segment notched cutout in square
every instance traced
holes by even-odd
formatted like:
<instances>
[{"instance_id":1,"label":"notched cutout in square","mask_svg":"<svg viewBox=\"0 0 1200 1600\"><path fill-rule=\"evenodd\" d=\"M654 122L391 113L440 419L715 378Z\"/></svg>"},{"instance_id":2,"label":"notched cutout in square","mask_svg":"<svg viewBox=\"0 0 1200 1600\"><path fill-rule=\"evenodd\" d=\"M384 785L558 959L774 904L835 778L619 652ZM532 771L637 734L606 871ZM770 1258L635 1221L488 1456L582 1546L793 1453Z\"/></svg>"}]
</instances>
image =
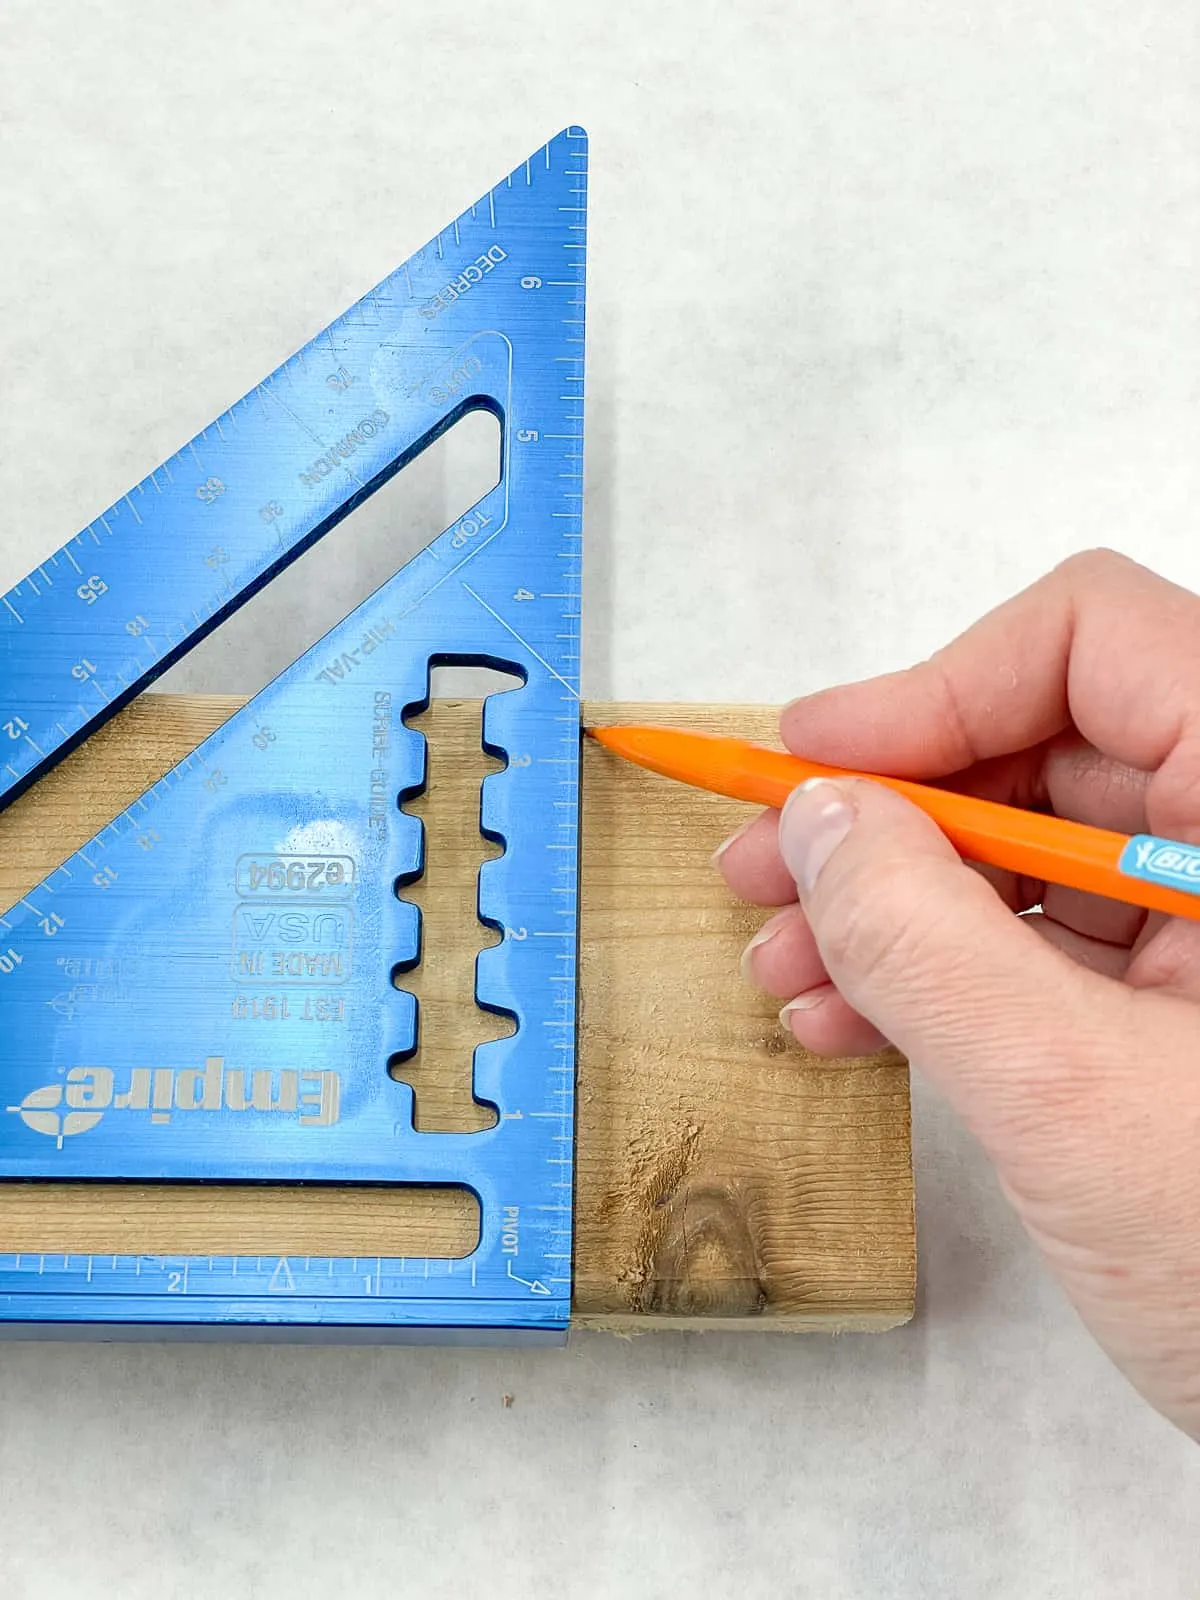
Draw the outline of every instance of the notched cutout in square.
<instances>
[{"instance_id":1,"label":"notched cutout in square","mask_svg":"<svg viewBox=\"0 0 1200 1600\"><path fill-rule=\"evenodd\" d=\"M479 1004L475 996L475 962L480 950L501 942L501 932L481 921L478 912L478 878L482 862L503 854L504 845L483 835L480 826L480 788L486 775L503 769L504 761L484 750L481 732L484 696L521 688L522 678L473 658L445 656L431 669L429 699L406 716L406 724L420 729L426 740L425 782L404 798L404 809L421 820L424 833L421 870L396 888L405 900L417 904L421 914L421 947L417 961L394 969L393 981L417 998L416 1047L405 1056L394 1056L387 1066L391 1075L412 1087L415 1099L414 1118L418 1131L474 1132L495 1126L497 1109L475 1098L472 1081L473 1052L479 1045L515 1033L514 1019ZM474 740L462 731L453 734L439 711L455 690L467 691L480 710Z\"/></svg>"}]
</instances>

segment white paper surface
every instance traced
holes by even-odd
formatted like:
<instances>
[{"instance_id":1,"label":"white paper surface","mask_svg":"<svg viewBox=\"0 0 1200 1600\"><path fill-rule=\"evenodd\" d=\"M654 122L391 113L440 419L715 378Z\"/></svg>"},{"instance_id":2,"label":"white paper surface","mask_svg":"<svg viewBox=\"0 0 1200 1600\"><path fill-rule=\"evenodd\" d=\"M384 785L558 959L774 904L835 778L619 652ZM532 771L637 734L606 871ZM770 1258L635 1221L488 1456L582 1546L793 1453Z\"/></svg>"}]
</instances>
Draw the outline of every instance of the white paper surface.
<instances>
[{"instance_id":1,"label":"white paper surface","mask_svg":"<svg viewBox=\"0 0 1200 1600\"><path fill-rule=\"evenodd\" d=\"M581 121L592 134L585 689L596 697L768 700L911 661L1070 551L1105 542L1200 587L1198 40L1192 9L1169 0L966 7L943 0L481 6L214 0L118 6L5 0L0 16L0 587L15 581L561 126ZM575 1339L567 1353L0 1347L0 1590L7 1600L438 1596L760 1596L1178 1600L1200 1593L1200 1459L1126 1391L1041 1271L966 1136L917 1086L922 1302L915 1325L884 1337ZM328 541L337 549L173 675L172 686L254 690L421 542L397 529L402 512L434 532L451 491L437 466L391 511L369 507Z\"/></svg>"}]
</instances>

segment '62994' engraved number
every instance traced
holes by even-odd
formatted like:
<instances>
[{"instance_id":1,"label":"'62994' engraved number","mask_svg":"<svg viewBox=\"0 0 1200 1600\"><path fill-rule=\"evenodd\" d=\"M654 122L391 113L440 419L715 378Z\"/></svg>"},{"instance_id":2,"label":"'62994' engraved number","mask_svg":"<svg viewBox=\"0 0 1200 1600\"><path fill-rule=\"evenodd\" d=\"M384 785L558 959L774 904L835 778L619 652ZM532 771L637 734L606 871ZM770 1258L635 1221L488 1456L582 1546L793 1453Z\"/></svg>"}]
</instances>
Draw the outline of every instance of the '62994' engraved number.
<instances>
[{"instance_id":1,"label":"'62994' engraved number","mask_svg":"<svg viewBox=\"0 0 1200 1600\"><path fill-rule=\"evenodd\" d=\"M260 897L305 897L332 899L347 897L354 886L355 866L353 859L345 856L313 857L270 855L245 855L237 863L236 883L238 895Z\"/></svg>"}]
</instances>

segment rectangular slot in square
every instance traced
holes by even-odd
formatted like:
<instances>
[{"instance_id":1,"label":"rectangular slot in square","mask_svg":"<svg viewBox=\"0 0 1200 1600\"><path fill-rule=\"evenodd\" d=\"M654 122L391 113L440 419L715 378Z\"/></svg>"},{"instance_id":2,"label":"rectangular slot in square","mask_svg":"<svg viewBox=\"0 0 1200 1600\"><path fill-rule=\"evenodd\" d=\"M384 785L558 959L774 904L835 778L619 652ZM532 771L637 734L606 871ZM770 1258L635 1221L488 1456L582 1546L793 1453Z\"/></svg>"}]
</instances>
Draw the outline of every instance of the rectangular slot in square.
<instances>
[{"instance_id":1,"label":"rectangular slot in square","mask_svg":"<svg viewBox=\"0 0 1200 1600\"><path fill-rule=\"evenodd\" d=\"M363 1187L152 1184L73 1184L0 1182L0 1254L30 1254L51 1256L330 1257L463 1259L477 1247L480 1233L480 1203L469 1189L446 1186Z\"/></svg>"}]
</instances>

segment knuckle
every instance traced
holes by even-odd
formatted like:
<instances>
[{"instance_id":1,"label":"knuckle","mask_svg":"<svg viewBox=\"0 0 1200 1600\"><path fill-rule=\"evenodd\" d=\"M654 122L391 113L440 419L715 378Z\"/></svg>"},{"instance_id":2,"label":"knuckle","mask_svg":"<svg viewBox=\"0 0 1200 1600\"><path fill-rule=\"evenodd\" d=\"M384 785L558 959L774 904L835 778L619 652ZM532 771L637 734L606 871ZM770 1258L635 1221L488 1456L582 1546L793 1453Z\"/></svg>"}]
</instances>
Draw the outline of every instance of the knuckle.
<instances>
[{"instance_id":1,"label":"knuckle","mask_svg":"<svg viewBox=\"0 0 1200 1600\"><path fill-rule=\"evenodd\" d=\"M1175 989L1190 995L1200 990L1200 927L1192 923L1173 919L1165 922L1135 957L1127 974L1127 981L1137 989Z\"/></svg>"},{"instance_id":2,"label":"knuckle","mask_svg":"<svg viewBox=\"0 0 1200 1600\"><path fill-rule=\"evenodd\" d=\"M1072 553L1056 565L1054 572L1072 588L1089 587L1098 583L1111 581L1115 577L1127 575L1137 569L1137 564L1121 552L1105 546L1100 546Z\"/></svg>"},{"instance_id":3,"label":"knuckle","mask_svg":"<svg viewBox=\"0 0 1200 1600\"><path fill-rule=\"evenodd\" d=\"M939 720L944 730L944 736L950 748L958 752L960 764L965 767L982 759L984 752L979 748L971 716L963 700L955 672L947 659L948 652L944 649L934 653L925 664L927 671L933 675L939 697Z\"/></svg>"}]
</instances>

